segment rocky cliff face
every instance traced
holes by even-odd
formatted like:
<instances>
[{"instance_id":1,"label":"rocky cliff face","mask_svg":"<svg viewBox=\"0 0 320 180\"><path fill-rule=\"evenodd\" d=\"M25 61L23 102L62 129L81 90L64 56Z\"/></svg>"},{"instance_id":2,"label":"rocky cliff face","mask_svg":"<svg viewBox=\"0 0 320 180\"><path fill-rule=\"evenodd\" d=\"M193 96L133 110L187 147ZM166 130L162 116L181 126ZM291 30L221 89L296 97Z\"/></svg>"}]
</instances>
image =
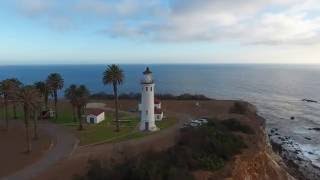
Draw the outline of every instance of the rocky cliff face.
<instances>
[{"instance_id":1,"label":"rocky cliff face","mask_svg":"<svg viewBox=\"0 0 320 180\"><path fill-rule=\"evenodd\" d=\"M236 158L231 178L233 179L246 180L257 180L255 179L264 180L278 180L295 179L290 175L289 175L284 167L285 165L282 163L280 158L270 150L270 146L268 146L268 142L265 141L265 139L261 139L259 148L247 155L243 154ZM261 128L260 131L264 131Z\"/></svg>"},{"instance_id":2,"label":"rocky cliff face","mask_svg":"<svg viewBox=\"0 0 320 180\"><path fill-rule=\"evenodd\" d=\"M249 147L245 152L236 157L233 167L231 179L247 180L253 180L257 179L262 180L279 180L296 179L287 172L286 166L283 162L280 157L273 152L266 135L264 124L264 119L256 115L256 108L249 104L249 110L242 119L242 123L243 122L251 126L255 131L254 137L244 137Z\"/></svg>"}]
</instances>

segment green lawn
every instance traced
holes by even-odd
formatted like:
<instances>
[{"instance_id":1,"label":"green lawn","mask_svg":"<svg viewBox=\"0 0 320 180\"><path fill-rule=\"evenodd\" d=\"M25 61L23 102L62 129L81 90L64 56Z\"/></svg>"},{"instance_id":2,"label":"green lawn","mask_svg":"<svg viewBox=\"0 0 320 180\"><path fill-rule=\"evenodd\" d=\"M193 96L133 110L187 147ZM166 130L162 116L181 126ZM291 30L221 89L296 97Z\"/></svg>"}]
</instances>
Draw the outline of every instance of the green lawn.
<instances>
[{"instance_id":1,"label":"green lawn","mask_svg":"<svg viewBox=\"0 0 320 180\"><path fill-rule=\"evenodd\" d=\"M24 114L22 108L23 107L17 106L17 110L16 108L18 119L23 119ZM9 119L13 119L13 109L11 105L9 106L8 107L8 115ZM4 120L5 118L4 108L3 105L0 109L0 120Z\"/></svg>"},{"instance_id":2,"label":"green lawn","mask_svg":"<svg viewBox=\"0 0 320 180\"><path fill-rule=\"evenodd\" d=\"M166 119L164 119L161 121L157 121L156 124L159 129L160 127L160 131L162 129L165 129L174 125L177 121L178 120L174 117L170 117Z\"/></svg>"},{"instance_id":3,"label":"green lawn","mask_svg":"<svg viewBox=\"0 0 320 180\"><path fill-rule=\"evenodd\" d=\"M146 136L152 134L159 132L159 131L155 132L142 132L137 129L132 130L134 131L129 132L126 134L111 140L112 142L119 141L134 139L138 139ZM174 125L177 121L176 118L172 117L163 120L159 122L156 122L157 127L160 128L160 131L165 129L170 127ZM140 121L139 119L136 121ZM138 126L138 123L137 124Z\"/></svg>"},{"instance_id":4,"label":"green lawn","mask_svg":"<svg viewBox=\"0 0 320 180\"><path fill-rule=\"evenodd\" d=\"M113 118L112 119L113 115L114 114L106 113L106 120L105 120L98 124L86 124L84 130L80 131L77 130L78 126L78 124L68 125L67 126L72 129L72 130L80 140L80 145L84 145L101 142L107 142L112 141L127 135L135 131L137 126L139 122L138 118L133 116L126 116L122 115L121 118L126 120L126 122L121 122L120 131L121 132L116 132L116 126L115 122L112 122Z\"/></svg>"},{"instance_id":5,"label":"green lawn","mask_svg":"<svg viewBox=\"0 0 320 180\"><path fill-rule=\"evenodd\" d=\"M122 114L121 119L131 120L130 121L122 122L121 121L120 132L116 132L115 129L116 126L114 122L112 122L113 114L106 114L106 120L100 123L95 125L91 124L85 124L85 130L81 131L77 130L79 124L68 125L68 127L72 129L76 134L76 135L80 140L80 145L85 145L97 143L114 142L141 138L146 136L158 132L143 132L139 131L138 126L140 119L136 116ZM157 126L162 130L172 126L176 123L176 118L169 118L157 123Z\"/></svg>"}]
</instances>

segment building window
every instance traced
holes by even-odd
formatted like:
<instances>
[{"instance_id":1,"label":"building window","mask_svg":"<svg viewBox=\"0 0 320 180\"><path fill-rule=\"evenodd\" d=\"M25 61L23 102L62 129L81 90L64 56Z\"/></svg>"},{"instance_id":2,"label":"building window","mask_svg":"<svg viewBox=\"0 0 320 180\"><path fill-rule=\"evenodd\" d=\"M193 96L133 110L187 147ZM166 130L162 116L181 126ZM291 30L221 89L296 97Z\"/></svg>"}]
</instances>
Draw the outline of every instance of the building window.
<instances>
[{"instance_id":1,"label":"building window","mask_svg":"<svg viewBox=\"0 0 320 180\"><path fill-rule=\"evenodd\" d=\"M152 87L150 87L150 91L152 91Z\"/></svg>"},{"instance_id":2,"label":"building window","mask_svg":"<svg viewBox=\"0 0 320 180\"><path fill-rule=\"evenodd\" d=\"M146 87L146 91L148 91L148 87Z\"/></svg>"},{"instance_id":3,"label":"building window","mask_svg":"<svg viewBox=\"0 0 320 180\"><path fill-rule=\"evenodd\" d=\"M148 110L146 110L146 115L148 115Z\"/></svg>"}]
</instances>

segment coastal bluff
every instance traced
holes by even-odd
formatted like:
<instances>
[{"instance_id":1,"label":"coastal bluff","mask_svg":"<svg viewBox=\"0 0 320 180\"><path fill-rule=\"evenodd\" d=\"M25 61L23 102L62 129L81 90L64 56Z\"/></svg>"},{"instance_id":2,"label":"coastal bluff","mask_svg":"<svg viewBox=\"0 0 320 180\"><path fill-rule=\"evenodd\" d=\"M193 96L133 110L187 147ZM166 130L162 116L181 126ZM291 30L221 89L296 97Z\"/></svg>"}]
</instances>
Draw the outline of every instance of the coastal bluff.
<instances>
[{"instance_id":1,"label":"coastal bluff","mask_svg":"<svg viewBox=\"0 0 320 180\"><path fill-rule=\"evenodd\" d=\"M187 120L203 117L210 117L219 120L236 119L242 124L249 126L254 132L249 134L238 132L235 133L242 137L247 147L227 162L223 168L216 171L199 170L192 172L195 178L201 180L208 179L226 179L245 180L249 179L270 180L278 180L295 179L288 173L287 168L280 157L273 152L268 140L265 130L265 124L264 119L258 116L256 108L252 105L246 102L238 101L216 100L206 100L202 101L188 100L162 100L163 110L170 116L175 115L178 119L178 123L174 126L165 130L143 138L130 140L117 143L109 143L83 147L78 147L70 157L55 165L34 179L71 179L76 175L81 175L86 173L88 169L88 160L98 159L101 160L119 156L119 150L123 149L127 150L130 149L129 154L133 156L145 153L147 151L163 151L171 147L175 144L175 137L180 128ZM136 107L138 102L135 100L120 100L120 109L126 111ZM107 101L106 106L112 108L114 103Z\"/></svg>"}]
</instances>

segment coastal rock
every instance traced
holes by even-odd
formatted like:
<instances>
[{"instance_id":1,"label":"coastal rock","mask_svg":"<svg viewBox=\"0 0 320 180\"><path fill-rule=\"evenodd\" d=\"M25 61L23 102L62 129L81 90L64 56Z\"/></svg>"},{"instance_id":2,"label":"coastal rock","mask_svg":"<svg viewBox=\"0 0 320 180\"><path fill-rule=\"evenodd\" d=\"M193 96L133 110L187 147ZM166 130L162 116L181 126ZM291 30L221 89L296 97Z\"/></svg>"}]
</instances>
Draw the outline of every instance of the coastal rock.
<instances>
[{"instance_id":1,"label":"coastal rock","mask_svg":"<svg viewBox=\"0 0 320 180\"><path fill-rule=\"evenodd\" d=\"M308 128L308 130L320 131L320 128L316 127L318 128Z\"/></svg>"},{"instance_id":2,"label":"coastal rock","mask_svg":"<svg viewBox=\"0 0 320 180\"><path fill-rule=\"evenodd\" d=\"M310 99L302 99L302 101L307 102L314 103L318 103L318 101Z\"/></svg>"},{"instance_id":3,"label":"coastal rock","mask_svg":"<svg viewBox=\"0 0 320 180\"><path fill-rule=\"evenodd\" d=\"M293 173L301 179L315 180L319 180L320 178L320 168L314 165L311 160L306 157L303 153L302 149L300 148L299 144L295 143L293 139L291 137L287 136L281 136L279 132L276 133L275 129L271 129L269 135L270 133L269 139L273 149L276 153L277 151L283 159L289 166L295 170ZM304 138L311 141L311 138L307 137ZM313 152L307 152L310 154Z\"/></svg>"}]
</instances>

